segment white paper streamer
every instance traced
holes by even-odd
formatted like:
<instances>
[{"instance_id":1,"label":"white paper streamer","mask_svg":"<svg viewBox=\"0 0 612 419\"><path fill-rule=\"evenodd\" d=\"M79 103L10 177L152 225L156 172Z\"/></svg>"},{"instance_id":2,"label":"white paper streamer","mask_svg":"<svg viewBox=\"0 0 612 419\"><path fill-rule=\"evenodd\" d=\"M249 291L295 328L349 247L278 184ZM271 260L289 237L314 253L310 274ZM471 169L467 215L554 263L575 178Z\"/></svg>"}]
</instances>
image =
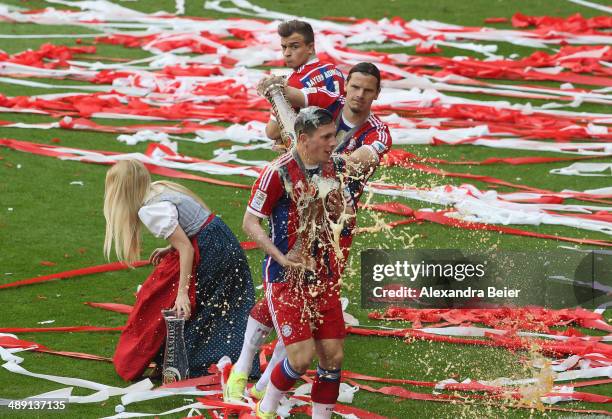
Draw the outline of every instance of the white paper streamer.
<instances>
[{"instance_id":1,"label":"white paper streamer","mask_svg":"<svg viewBox=\"0 0 612 419\"><path fill-rule=\"evenodd\" d=\"M110 386L83 379L35 373L29 371L14 362L7 362L1 366L11 372L36 378L44 379L66 385L75 386L97 391L89 396L71 396L68 403L92 403L106 400L110 397L125 394L134 391L140 391L153 388L153 385L149 379L145 379L126 388L122 388Z\"/></svg>"},{"instance_id":2,"label":"white paper streamer","mask_svg":"<svg viewBox=\"0 0 612 419\"><path fill-rule=\"evenodd\" d=\"M185 14L185 0L176 0L175 3L175 10L176 15L181 15Z\"/></svg>"},{"instance_id":3,"label":"white paper streamer","mask_svg":"<svg viewBox=\"0 0 612 419\"><path fill-rule=\"evenodd\" d=\"M157 149L152 158L141 153L132 153L113 155L108 156L100 153L93 152L68 148L56 148L55 151L77 154L77 157L60 157L61 160L65 160L78 161L85 160L103 163L113 163L122 160L136 159L148 164L175 169L188 170L219 175L241 175L255 178L259 176L258 172L246 167L230 167L217 164L204 162L192 163L184 163L177 161L169 160L167 155L164 151Z\"/></svg>"},{"instance_id":4,"label":"white paper streamer","mask_svg":"<svg viewBox=\"0 0 612 419\"><path fill-rule=\"evenodd\" d=\"M612 8L604 5L584 0L567 0L569 1L576 4L595 9L600 10L606 13L612 14Z\"/></svg>"},{"instance_id":5,"label":"white paper streamer","mask_svg":"<svg viewBox=\"0 0 612 419\"><path fill-rule=\"evenodd\" d=\"M579 370L566 371L557 374L554 378L555 382L569 381L579 379L585 379L601 377L607 377L612 378L612 367L602 367L598 368L590 368ZM477 380L478 383L489 386L518 386L532 384L539 382L537 378L511 379L505 377L501 377L493 380ZM453 379L448 379L438 382L434 389L438 390L442 390L449 384L458 384L459 382ZM461 383L468 384L474 380L466 379Z\"/></svg>"},{"instance_id":6,"label":"white paper streamer","mask_svg":"<svg viewBox=\"0 0 612 419\"><path fill-rule=\"evenodd\" d=\"M457 212L448 212L446 216L468 221L507 225L516 224L523 224L536 225L545 224L560 225L612 234L612 223L562 215L548 214L546 210L567 211L574 211L588 213L601 210L606 211L612 210L610 207L605 207L586 205L538 204L511 202L501 199L496 191L481 191L472 185L465 184L460 187L448 185L432 188L428 190L405 187L401 189L390 189L382 188L376 182L365 187L366 191L389 196L395 196L448 206L453 205Z\"/></svg>"},{"instance_id":7,"label":"white paper streamer","mask_svg":"<svg viewBox=\"0 0 612 419\"><path fill-rule=\"evenodd\" d=\"M190 411L193 409L213 409L217 407L207 406L199 402L190 404L166 411L157 413L150 413L128 412L122 412L112 416L108 416L101 419L119 419L139 417L151 417L164 416L174 414L180 412L186 411Z\"/></svg>"},{"instance_id":8,"label":"white paper streamer","mask_svg":"<svg viewBox=\"0 0 612 419\"><path fill-rule=\"evenodd\" d=\"M433 327L428 327L417 329L427 333L448 336L479 337L485 337L486 334L506 335L510 332L506 330L480 327L466 326L449 326L447 327L441 327L437 328ZM531 332L517 331L516 334L522 337L533 337L549 339L559 341L565 341L571 338L567 336ZM612 341L612 335L608 335L601 338L603 342ZM588 341L593 340L591 336L586 336L578 338L581 340Z\"/></svg>"},{"instance_id":9,"label":"white paper streamer","mask_svg":"<svg viewBox=\"0 0 612 419\"><path fill-rule=\"evenodd\" d=\"M575 163L571 165L563 168L552 169L549 173L561 175L580 176L612 176L612 163Z\"/></svg>"},{"instance_id":10,"label":"white paper streamer","mask_svg":"<svg viewBox=\"0 0 612 419\"><path fill-rule=\"evenodd\" d=\"M149 390L137 391L132 391L122 396L121 401L124 406L137 402L162 398L180 395L205 396L211 396L221 394L221 391L203 391L199 390L195 387L183 387L179 388L173 388Z\"/></svg>"},{"instance_id":11,"label":"white paper streamer","mask_svg":"<svg viewBox=\"0 0 612 419\"><path fill-rule=\"evenodd\" d=\"M19 364L23 362L23 358L19 357L20 356L13 355L13 353L10 349L6 349L0 346L0 358L4 361L8 363L10 363ZM18 348L22 350L24 349Z\"/></svg>"}]
</instances>

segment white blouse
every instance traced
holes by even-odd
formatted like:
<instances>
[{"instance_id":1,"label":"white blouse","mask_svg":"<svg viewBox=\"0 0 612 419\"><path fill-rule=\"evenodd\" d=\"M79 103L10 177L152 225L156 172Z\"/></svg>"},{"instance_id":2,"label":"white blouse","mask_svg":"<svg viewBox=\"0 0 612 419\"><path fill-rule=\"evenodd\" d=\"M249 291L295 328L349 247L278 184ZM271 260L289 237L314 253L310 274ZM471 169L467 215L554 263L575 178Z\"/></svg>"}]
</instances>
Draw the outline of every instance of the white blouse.
<instances>
[{"instance_id":1,"label":"white blouse","mask_svg":"<svg viewBox=\"0 0 612 419\"><path fill-rule=\"evenodd\" d=\"M178 212L176 206L172 203L168 201L161 201L156 203L144 206L140 208L138 215L143 224L148 228L155 237L167 239L171 235L174 233L178 224Z\"/></svg>"}]
</instances>

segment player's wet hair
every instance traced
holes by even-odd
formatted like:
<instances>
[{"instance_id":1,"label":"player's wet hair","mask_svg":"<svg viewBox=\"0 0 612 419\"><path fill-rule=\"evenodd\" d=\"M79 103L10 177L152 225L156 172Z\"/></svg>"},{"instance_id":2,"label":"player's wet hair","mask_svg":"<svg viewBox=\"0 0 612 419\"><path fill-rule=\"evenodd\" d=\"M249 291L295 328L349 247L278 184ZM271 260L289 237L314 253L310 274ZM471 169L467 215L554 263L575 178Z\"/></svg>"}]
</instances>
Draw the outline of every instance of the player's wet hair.
<instances>
[{"instance_id":1,"label":"player's wet hair","mask_svg":"<svg viewBox=\"0 0 612 419\"><path fill-rule=\"evenodd\" d=\"M304 40L307 45L314 42L314 34L312 26L308 23L304 21L296 20L292 20L283 22L278 26L277 31L280 37L290 37L293 33L297 33L303 36Z\"/></svg>"},{"instance_id":2,"label":"player's wet hair","mask_svg":"<svg viewBox=\"0 0 612 419\"><path fill-rule=\"evenodd\" d=\"M294 130L297 136L304 133L310 137L320 126L329 124L334 122L333 115L328 110L314 106L301 109L296 119L294 126Z\"/></svg>"},{"instance_id":3,"label":"player's wet hair","mask_svg":"<svg viewBox=\"0 0 612 419\"><path fill-rule=\"evenodd\" d=\"M377 81L377 89L380 89L380 84L381 78L379 69L373 64L368 62L361 62L352 67L349 72L346 82L348 84L352 74L355 73L362 73L371 75L375 77Z\"/></svg>"}]
</instances>

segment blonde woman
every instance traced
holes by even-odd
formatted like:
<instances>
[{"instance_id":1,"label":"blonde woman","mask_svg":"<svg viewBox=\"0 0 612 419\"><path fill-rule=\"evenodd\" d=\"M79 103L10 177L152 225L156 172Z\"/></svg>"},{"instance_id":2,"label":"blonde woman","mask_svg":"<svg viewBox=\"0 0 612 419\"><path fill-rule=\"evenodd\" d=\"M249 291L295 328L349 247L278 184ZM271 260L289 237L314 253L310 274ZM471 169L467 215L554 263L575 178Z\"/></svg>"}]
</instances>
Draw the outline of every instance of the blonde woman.
<instances>
[{"instance_id":1,"label":"blonde woman","mask_svg":"<svg viewBox=\"0 0 612 419\"><path fill-rule=\"evenodd\" d=\"M140 377L152 360L158 361L165 338L165 326L161 313L162 309L174 308L188 319L185 324L185 341L191 377L205 375L210 365L226 354L235 361L239 356L249 311L254 302L254 289L246 256L234 234L192 191L176 183L163 181L152 183L146 167L138 160L124 160L117 163L107 171L105 186L104 214L106 219L106 233L103 251L108 259L113 245L118 259L130 264L139 259L141 246L140 239L141 224L145 226L152 234L169 242L169 246L154 250L149 260L156 267L138 292L133 310L122 333L113 359L116 371L123 379L132 380Z\"/></svg>"}]
</instances>

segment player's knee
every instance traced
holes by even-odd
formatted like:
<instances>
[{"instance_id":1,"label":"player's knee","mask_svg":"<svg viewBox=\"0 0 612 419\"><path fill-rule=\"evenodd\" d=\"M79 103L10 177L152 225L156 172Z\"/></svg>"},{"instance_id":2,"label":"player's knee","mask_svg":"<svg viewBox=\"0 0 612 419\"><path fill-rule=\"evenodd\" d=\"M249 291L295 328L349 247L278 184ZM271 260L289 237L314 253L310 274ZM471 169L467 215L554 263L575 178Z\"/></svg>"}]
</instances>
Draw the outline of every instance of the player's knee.
<instances>
[{"instance_id":1,"label":"player's knee","mask_svg":"<svg viewBox=\"0 0 612 419\"><path fill-rule=\"evenodd\" d=\"M297 372L301 374L305 373L310 365L314 356L314 351L305 350L296 354L291 354L289 357L289 362L292 368Z\"/></svg>"},{"instance_id":2,"label":"player's knee","mask_svg":"<svg viewBox=\"0 0 612 419\"><path fill-rule=\"evenodd\" d=\"M343 349L341 346L333 351L325 353L325 356L320 359L320 366L325 369L332 370L341 369L343 361Z\"/></svg>"},{"instance_id":3,"label":"player's knee","mask_svg":"<svg viewBox=\"0 0 612 419\"><path fill-rule=\"evenodd\" d=\"M320 365L325 369L333 370L340 369L341 369L343 360L343 356L344 355L340 354L327 359L325 363L325 365Z\"/></svg>"}]
</instances>

